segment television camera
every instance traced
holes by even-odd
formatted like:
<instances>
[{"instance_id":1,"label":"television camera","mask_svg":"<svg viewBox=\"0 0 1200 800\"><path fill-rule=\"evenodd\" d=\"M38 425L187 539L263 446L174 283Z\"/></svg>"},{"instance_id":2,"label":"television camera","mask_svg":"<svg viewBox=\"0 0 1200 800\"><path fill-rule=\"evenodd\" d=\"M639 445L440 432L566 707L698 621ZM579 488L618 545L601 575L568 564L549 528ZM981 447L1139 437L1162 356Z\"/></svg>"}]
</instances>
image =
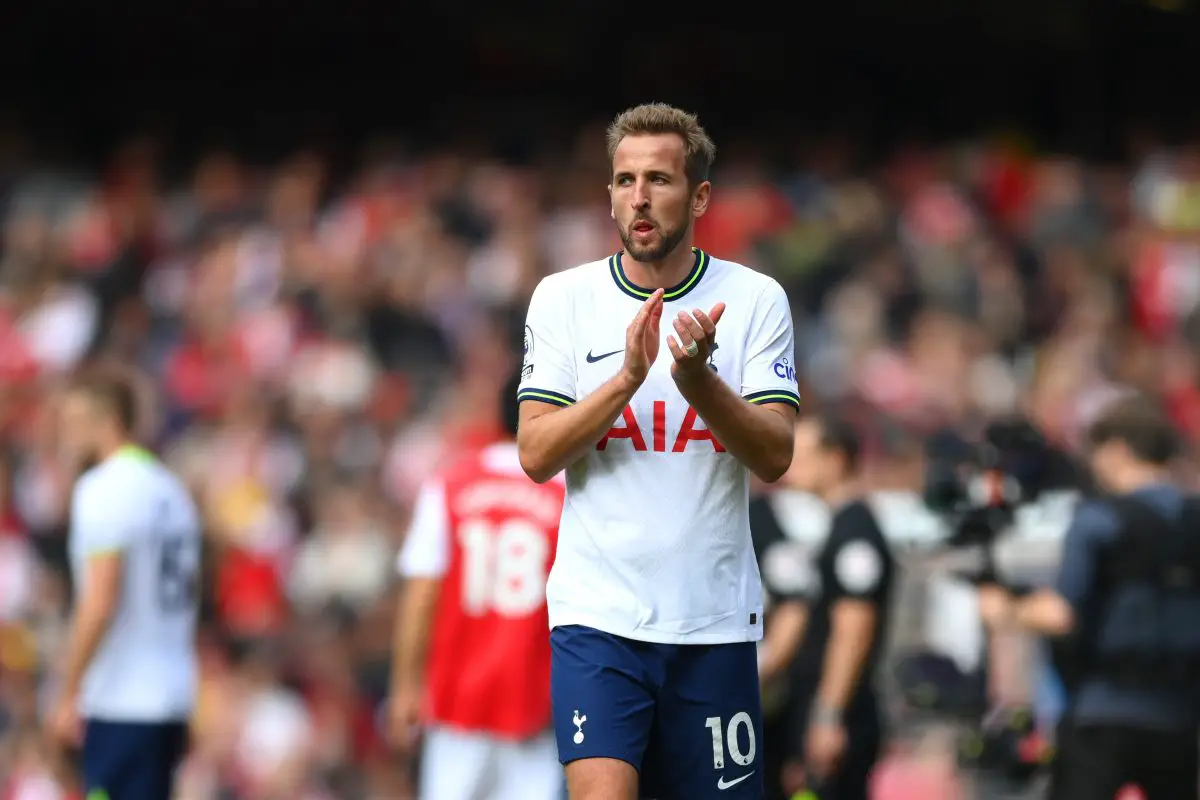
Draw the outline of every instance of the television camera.
<instances>
[{"instance_id":1,"label":"television camera","mask_svg":"<svg viewBox=\"0 0 1200 800\"><path fill-rule=\"evenodd\" d=\"M1012 527L1017 509L1023 504L1035 501L1044 491L1062 484L1063 456L1048 445L1041 433L1026 419L1018 417L993 422L986 427L979 441L970 441L951 430L938 431L927 440L923 503L947 522L951 532L945 544L951 547L966 547L991 544L1003 533Z\"/></svg>"}]
</instances>

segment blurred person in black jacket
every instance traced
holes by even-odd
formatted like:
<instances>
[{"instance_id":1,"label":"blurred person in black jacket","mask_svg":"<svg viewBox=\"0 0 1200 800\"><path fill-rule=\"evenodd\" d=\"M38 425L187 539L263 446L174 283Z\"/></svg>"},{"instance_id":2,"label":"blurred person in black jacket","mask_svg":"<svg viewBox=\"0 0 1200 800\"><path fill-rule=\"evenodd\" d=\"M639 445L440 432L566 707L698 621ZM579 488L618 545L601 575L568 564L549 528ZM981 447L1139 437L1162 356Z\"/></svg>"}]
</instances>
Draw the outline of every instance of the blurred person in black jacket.
<instances>
[{"instance_id":1,"label":"blurred person in black jacket","mask_svg":"<svg viewBox=\"0 0 1200 800\"><path fill-rule=\"evenodd\" d=\"M885 639L892 597L894 560L874 513L862 497L858 483L859 436L851 426L837 417L825 415L804 418L797 427L792 484L817 496L829 507L831 516L827 535L816 556L813 585L808 592L810 610L799 652L794 662L791 689L789 740L785 743L791 759L784 773L784 788L792 793L806 788L821 800L867 800L868 782L882 745L882 722L873 680Z\"/></svg>"},{"instance_id":2,"label":"blurred person in black jacket","mask_svg":"<svg viewBox=\"0 0 1200 800\"><path fill-rule=\"evenodd\" d=\"M1200 713L1200 525L1200 499L1189 496L1172 481L1171 466L1179 449L1180 435L1158 406L1138 396L1120 401L1100 417L1089 431L1090 461L1096 481L1105 494L1080 502L1064 537L1062 559L1055 585L1016 599L998 584L984 584L980 590L980 614L993 629L1024 629L1052 639L1068 701L1057 734L1057 753L1050 796L1056 800L1098 800L1110 798L1126 784L1138 784L1148 800L1195 800L1198 796Z\"/></svg>"}]
</instances>

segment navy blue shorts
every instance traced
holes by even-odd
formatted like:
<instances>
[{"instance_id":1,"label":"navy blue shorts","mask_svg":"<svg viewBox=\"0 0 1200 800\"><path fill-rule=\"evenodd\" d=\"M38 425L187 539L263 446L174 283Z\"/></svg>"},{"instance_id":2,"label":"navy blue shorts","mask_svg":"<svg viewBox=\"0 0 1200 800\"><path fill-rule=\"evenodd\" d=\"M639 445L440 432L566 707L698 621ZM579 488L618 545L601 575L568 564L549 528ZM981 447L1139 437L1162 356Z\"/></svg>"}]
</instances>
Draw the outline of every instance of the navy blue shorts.
<instances>
[{"instance_id":1,"label":"navy blue shorts","mask_svg":"<svg viewBox=\"0 0 1200 800\"><path fill-rule=\"evenodd\" d=\"M172 796L175 772L187 749L188 730L185 722L150 723L118 722L92 719L86 722L82 758L85 797L97 796L106 800L163 800Z\"/></svg>"},{"instance_id":2,"label":"navy blue shorts","mask_svg":"<svg viewBox=\"0 0 1200 800\"><path fill-rule=\"evenodd\" d=\"M562 626L551 631L553 716L560 760L565 764L584 758L613 758L628 762L640 773L641 795L659 800L732 800L758 800L763 797L762 728L756 650L754 642L710 645L669 645L635 641L581 626Z\"/></svg>"}]
</instances>

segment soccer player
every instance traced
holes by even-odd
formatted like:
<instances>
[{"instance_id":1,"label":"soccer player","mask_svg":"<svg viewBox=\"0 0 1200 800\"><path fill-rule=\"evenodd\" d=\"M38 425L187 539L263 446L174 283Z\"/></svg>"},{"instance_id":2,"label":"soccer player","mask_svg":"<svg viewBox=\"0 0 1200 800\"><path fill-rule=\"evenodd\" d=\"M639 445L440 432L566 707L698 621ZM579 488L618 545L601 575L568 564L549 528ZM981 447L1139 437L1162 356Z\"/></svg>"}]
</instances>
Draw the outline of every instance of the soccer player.
<instances>
[{"instance_id":1,"label":"soccer player","mask_svg":"<svg viewBox=\"0 0 1200 800\"><path fill-rule=\"evenodd\" d=\"M748 522L749 471L768 483L782 476L791 463L797 396L791 313L785 293L774 279L692 247L694 221L708 208L714 145L693 115L666 105L650 103L621 113L608 129L611 210L625 249L607 258L546 277L536 288L528 311L520 411L519 458L530 477L543 482L565 469L567 487L557 557L547 586L551 631L553 712L558 744L572 800L627 800L642 795L658 798L761 798L763 790L760 704L755 642L762 637L762 593Z\"/></svg>"},{"instance_id":2,"label":"soccer player","mask_svg":"<svg viewBox=\"0 0 1200 800\"><path fill-rule=\"evenodd\" d=\"M132 442L136 399L129 384L117 378L95 377L73 386L64 398L59 430L66 454L82 472L72 492L69 550L77 597L63 665L62 693L50 723L55 733L67 744L82 744L82 765L86 797L110 800L162 800L171 796L174 773L187 745L187 722L193 709L197 682L196 627L201 541L199 514L184 484L152 455Z\"/></svg>"},{"instance_id":3,"label":"soccer player","mask_svg":"<svg viewBox=\"0 0 1200 800\"><path fill-rule=\"evenodd\" d=\"M503 420L509 439L486 448L435 476L420 492L412 524L399 557L399 569L405 580L397 624L391 710L393 742L404 752L411 748L418 723L428 723L421 760L419 797L423 800L558 800L562 793L562 773L550 724L550 656L545 586L554 553L564 493L561 480L537 485L522 472L516 448L518 376L514 375L502 395Z\"/></svg>"}]
</instances>

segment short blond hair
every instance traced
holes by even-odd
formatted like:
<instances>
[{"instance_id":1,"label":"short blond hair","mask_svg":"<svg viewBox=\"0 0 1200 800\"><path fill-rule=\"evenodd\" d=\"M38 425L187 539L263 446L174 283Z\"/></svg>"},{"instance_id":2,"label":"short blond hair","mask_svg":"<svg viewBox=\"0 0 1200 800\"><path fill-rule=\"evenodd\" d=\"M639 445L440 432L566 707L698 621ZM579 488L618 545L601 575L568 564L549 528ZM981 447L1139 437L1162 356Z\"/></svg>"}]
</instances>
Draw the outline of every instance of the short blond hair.
<instances>
[{"instance_id":1,"label":"short blond hair","mask_svg":"<svg viewBox=\"0 0 1200 800\"><path fill-rule=\"evenodd\" d=\"M619 113L607 129L607 152L611 167L618 146L625 137L635 135L676 134L683 140L686 176L691 184L695 185L708 179L709 171L715 159L716 146L698 121L696 115L661 102L655 102L636 106Z\"/></svg>"}]
</instances>

